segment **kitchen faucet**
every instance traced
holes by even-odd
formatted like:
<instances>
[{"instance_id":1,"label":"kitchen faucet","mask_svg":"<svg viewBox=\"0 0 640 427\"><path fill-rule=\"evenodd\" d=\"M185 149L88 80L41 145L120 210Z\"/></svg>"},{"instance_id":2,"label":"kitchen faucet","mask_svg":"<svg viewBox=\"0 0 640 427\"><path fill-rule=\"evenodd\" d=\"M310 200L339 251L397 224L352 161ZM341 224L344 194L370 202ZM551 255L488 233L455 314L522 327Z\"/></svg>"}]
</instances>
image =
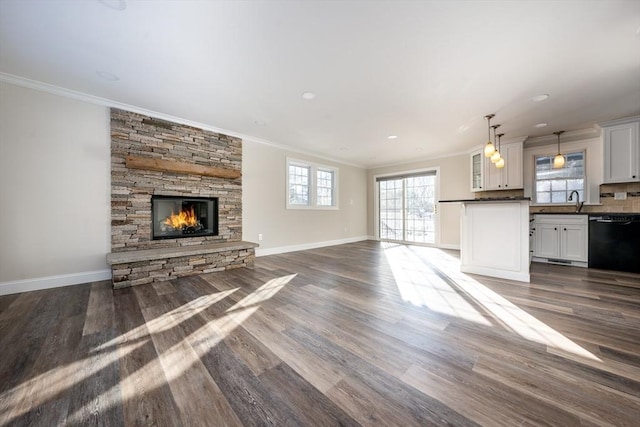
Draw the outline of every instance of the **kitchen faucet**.
<instances>
[{"instance_id":1,"label":"kitchen faucet","mask_svg":"<svg viewBox=\"0 0 640 427\"><path fill-rule=\"evenodd\" d=\"M572 201L574 193L575 193L576 197L576 213L579 213L581 210L583 206L584 202L581 203L579 199L580 199L579 193L575 190L573 190L570 194L568 198L568 201Z\"/></svg>"}]
</instances>

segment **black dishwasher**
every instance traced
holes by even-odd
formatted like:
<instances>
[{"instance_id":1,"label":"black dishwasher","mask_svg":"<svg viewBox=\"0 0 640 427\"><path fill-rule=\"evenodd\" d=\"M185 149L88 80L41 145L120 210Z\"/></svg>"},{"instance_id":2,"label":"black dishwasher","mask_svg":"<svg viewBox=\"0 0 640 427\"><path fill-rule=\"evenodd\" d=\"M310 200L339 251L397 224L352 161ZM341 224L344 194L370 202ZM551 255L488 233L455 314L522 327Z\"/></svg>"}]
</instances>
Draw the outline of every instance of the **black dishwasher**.
<instances>
[{"instance_id":1,"label":"black dishwasher","mask_svg":"<svg viewBox=\"0 0 640 427\"><path fill-rule=\"evenodd\" d=\"M589 250L588 267L593 268L640 273L640 214L605 214L601 215L589 215Z\"/></svg>"}]
</instances>

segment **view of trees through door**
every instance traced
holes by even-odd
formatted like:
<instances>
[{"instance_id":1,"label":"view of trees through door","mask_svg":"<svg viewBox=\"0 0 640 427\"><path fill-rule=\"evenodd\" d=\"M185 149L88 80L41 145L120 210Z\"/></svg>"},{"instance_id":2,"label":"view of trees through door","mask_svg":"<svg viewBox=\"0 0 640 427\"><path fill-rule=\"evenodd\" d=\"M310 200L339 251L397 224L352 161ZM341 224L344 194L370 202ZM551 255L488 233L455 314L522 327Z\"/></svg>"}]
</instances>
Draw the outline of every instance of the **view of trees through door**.
<instances>
[{"instance_id":1,"label":"view of trees through door","mask_svg":"<svg viewBox=\"0 0 640 427\"><path fill-rule=\"evenodd\" d=\"M378 178L379 198L379 227L380 239L421 243L435 243L435 203L436 173L433 171L418 175Z\"/></svg>"}]
</instances>

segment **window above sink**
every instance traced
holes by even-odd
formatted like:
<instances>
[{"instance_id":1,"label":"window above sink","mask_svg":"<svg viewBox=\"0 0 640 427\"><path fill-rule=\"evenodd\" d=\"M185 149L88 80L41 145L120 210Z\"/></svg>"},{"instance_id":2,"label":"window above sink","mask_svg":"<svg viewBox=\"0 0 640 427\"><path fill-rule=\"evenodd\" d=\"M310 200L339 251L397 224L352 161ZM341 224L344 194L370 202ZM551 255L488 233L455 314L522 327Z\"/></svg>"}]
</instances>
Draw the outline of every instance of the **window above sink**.
<instances>
[{"instance_id":1,"label":"window above sink","mask_svg":"<svg viewBox=\"0 0 640 427\"><path fill-rule=\"evenodd\" d=\"M570 203L569 198L572 191L576 191L582 200L584 200L585 178L585 151L565 153L566 162L564 167L556 169L553 168L553 161L554 155L535 156L535 166L534 201L537 204L566 204Z\"/></svg>"}]
</instances>

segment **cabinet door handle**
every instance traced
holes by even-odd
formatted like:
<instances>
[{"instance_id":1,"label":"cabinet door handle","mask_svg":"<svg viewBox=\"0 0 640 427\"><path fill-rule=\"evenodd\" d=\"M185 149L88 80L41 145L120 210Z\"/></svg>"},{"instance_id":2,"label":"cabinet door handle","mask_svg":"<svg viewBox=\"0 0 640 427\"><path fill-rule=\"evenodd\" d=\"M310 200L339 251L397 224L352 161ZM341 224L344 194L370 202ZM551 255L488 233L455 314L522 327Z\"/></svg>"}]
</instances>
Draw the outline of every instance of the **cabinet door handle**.
<instances>
[{"instance_id":1,"label":"cabinet door handle","mask_svg":"<svg viewBox=\"0 0 640 427\"><path fill-rule=\"evenodd\" d=\"M568 229L564 228L564 232L565 231Z\"/></svg>"},{"instance_id":2,"label":"cabinet door handle","mask_svg":"<svg viewBox=\"0 0 640 427\"><path fill-rule=\"evenodd\" d=\"M505 184L505 188L508 187L508 184Z\"/></svg>"},{"instance_id":3,"label":"cabinet door handle","mask_svg":"<svg viewBox=\"0 0 640 427\"><path fill-rule=\"evenodd\" d=\"M554 227L554 231L557 231L557 227Z\"/></svg>"}]
</instances>

